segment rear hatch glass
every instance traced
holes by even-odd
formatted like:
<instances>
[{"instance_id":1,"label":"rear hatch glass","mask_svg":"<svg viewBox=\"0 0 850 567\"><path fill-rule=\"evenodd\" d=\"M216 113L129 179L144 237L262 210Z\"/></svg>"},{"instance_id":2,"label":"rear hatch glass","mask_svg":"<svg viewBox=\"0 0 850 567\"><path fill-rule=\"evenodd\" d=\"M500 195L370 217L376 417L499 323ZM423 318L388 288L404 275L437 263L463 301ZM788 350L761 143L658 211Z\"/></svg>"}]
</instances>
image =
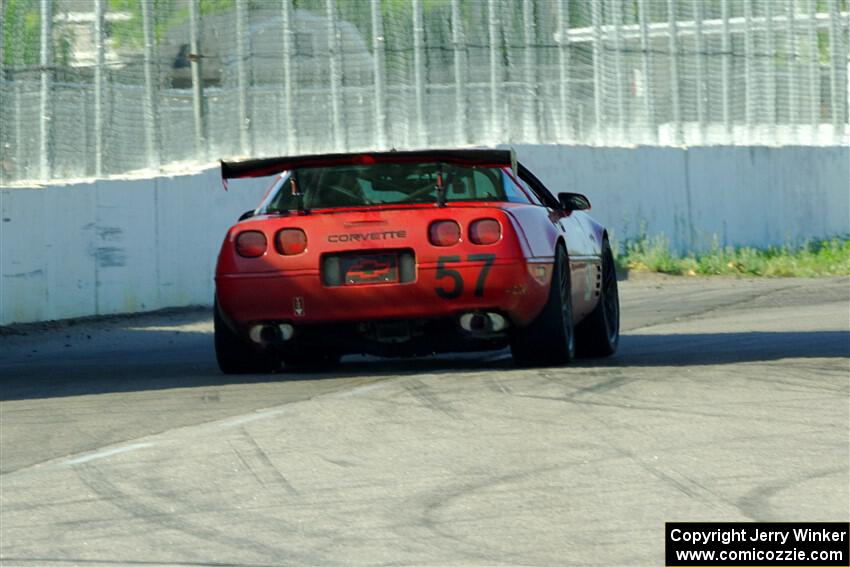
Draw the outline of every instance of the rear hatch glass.
<instances>
[{"instance_id":1,"label":"rear hatch glass","mask_svg":"<svg viewBox=\"0 0 850 567\"><path fill-rule=\"evenodd\" d=\"M298 198L293 194L292 179L303 196L303 207L309 209L396 204L436 203L438 196L438 175L441 179L445 201L507 201L501 170L494 168L479 168L461 167L443 164L379 164L366 166L344 166L298 170L290 173L268 207L268 212L279 212L299 208Z\"/></svg>"}]
</instances>

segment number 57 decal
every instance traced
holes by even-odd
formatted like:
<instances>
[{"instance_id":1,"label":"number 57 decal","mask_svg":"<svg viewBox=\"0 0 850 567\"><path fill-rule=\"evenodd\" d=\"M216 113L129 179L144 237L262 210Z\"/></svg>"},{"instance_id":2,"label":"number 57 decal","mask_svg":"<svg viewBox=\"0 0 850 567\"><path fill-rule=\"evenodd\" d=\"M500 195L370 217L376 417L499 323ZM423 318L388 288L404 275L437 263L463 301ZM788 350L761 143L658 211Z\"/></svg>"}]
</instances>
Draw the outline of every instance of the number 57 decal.
<instances>
[{"instance_id":1,"label":"number 57 decal","mask_svg":"<svg viewBox=\"0 0 850 567\"><path fill-rule=\"evenodd\" d=\"M437 264L436 277L438 280L447 279L446 285L437 286L435 290L438 296L444 299L452 299L462 296L464 289L464 282L461 273L454 269L448 268L446 264L461 262L461 256L441 256L437 258ZM472 254L467 257L467 261L483 261L484 263L476 280L474 294L477 298L484 296L484 287L487 276L495 259L495 254Z\"/></svg>"}]
</instances>

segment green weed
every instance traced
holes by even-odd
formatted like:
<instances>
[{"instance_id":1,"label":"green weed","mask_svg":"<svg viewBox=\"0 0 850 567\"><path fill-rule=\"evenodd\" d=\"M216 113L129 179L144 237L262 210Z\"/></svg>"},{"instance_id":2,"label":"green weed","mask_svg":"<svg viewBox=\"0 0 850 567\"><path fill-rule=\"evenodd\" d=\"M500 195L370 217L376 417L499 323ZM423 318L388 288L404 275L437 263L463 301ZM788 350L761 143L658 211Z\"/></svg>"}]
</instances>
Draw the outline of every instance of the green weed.
<instances>
[{"instance_id":1,"label":"green weed","mask_svg":"<svg viewBox=\"0 0 850 567\"><path fill-rule=\"evenodd\" d=\"M616 260L620 271L654 272L677 275L723 275L787 277L813 277L837 275L850 275L850 238L846 237L812 241L797 247L785 246L774 246L766 248L720 246L717 240L708 251L682 255L670 250L669 239L662 235L652 237L644 236L624 243Z\"/></svg>"}]
</instances>

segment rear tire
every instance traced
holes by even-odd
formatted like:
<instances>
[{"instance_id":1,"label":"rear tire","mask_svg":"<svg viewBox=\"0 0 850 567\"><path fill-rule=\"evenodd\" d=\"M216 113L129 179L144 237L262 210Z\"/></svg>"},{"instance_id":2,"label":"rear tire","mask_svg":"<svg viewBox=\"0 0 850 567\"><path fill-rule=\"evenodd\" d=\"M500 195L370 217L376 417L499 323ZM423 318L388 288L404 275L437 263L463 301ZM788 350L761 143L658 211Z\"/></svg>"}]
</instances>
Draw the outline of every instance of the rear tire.
<instances>
[{"instance_id":1,"label":"rear tire","mask_svg":"<svg viewBox=\"0 0 850 567\"><path fill-rule=\"evenodd\" d=\"M619 302L617 280L614 259L609 243L606 239L603 243L602 256L602 282L599 302L594 310L576 329L577 352L580 357L603 357L612 355L617 350L619 338Z\"/></svg>"},{"instance_id":2,"label":"rear tire","mask_svg":"<svg viewBox=\"0 0 850 567\"><path fill-rule=\"evenodd\" d=\"M572 316L570 267L566 251L562 245L558 244L548 299L542 312L528 327L516 329L511 338L511 350L515 363L524 366L558 365L568 363L575 356L575 337Z\"/></svg>"},{"instance_id":3,"label":"rear tire","mask_svg":"<svg viewBox=\"0 0 850 567\"><path fill-rule=\"evenodd\" d=\"M267 373L276 369L280 362L273 353L256 350L254 346L243 339L228 326L221 315L216 302L214 306L214 337L216 357L220 370L225 374Z\"/></svg>"}]
</instances>

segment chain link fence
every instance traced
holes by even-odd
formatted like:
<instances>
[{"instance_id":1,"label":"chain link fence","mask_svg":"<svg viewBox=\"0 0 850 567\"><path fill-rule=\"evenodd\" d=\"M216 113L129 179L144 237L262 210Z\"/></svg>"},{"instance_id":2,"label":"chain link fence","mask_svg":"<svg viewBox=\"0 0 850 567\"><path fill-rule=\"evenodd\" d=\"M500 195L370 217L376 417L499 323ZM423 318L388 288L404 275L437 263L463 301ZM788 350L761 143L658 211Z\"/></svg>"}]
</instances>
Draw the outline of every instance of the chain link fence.
<instances>
[{"instance_id":1,"label":"chain link fence","mask_svg":"<svg viewBox=\"0 0 850 567\"><path fill-rule=\"evenodd\" d=\"M274 155L354 150L509 143L556 143L610 145L779 144L848 144L848 84L850 29L847 0L3 0L0 35L0 181L103 176L156 168L174 162L204 162L222 157Z\"/></svg>"}]
</instances>

